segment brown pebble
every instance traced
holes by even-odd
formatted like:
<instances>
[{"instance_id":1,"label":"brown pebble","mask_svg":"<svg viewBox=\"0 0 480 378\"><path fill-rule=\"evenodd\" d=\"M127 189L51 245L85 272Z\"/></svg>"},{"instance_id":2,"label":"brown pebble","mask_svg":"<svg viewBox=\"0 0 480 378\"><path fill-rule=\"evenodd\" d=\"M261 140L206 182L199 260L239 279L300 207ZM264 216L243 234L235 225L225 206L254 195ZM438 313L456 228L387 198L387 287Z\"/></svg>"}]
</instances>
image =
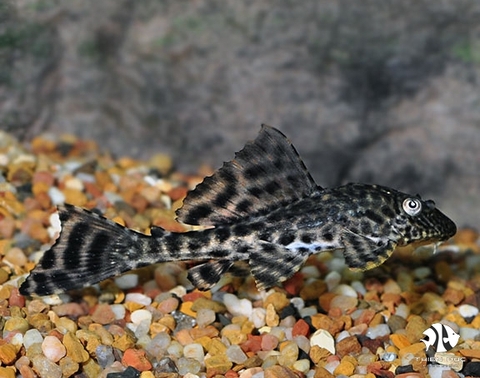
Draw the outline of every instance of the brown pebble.
<instances>
[{"instance_id":1,"label":"brown pebble","mask_svg":"<svg viewBox=\"0 0 480 378\"><path fill-rule=\"evenodd\" d=\"M351 353L355 354L360 353L362 347L355 336L349 336L339 341L336 345L336 354L341 358L350 354ZM346 373L341 373L344 374Z\"/></svg>"},{"instance_id":2,"label":"brown pebble","mask_svg":"<svg viewBox=\"0 0 480 378\"><path fill-rule=\"evenodd\" d=\"M290 302L284 293L279 292L275 292L270 295L264 300L264 308L268 308L268 305L272 303L274 310L278 313L290 304Z\"/></svg>"},{"instance_id":3,"label":"brown pebble","mask_svg":"<svg viewBox=\"0 0 480 378\"><path fill-rule=\"evenodd\" d=\"M407 324L405 328L407 337L411 343L415 343L423 338L423 332L429 327L425 321L421 316L415 315L411 315L408 319Z\"/></svg>"},{"instance_id":4,"label":"brown pebble","mask_svg":"<svg viewBox=\"0 0 480 378\"><path fill-rule=\"evenodd\" d=\"M407 322L404 318L397 315L391 315L387 322L387 324L392 332L393 333L397 332L399 330L404 329L407 323Z\"/></svg>"},{"instance_id":5,"label":"brown pebble","mask_svg":"<svg viewBox=\"0 0 480 378\"><path fill-rule=\"evenodd\" d=\"M277 365L275 365L265 369L264 376L266 378L298 378L298 376L290 369L286 367Z\"/></svg>"},{"instance_id":6,"label":"brown pebble","mask_svg":"<svg viewBox=\"0 0 480 378\"><path fill-rule=\"evenodd\" d=\"M318 365L315 369L315 371L314 378L333 378L336 377L323 367L319 366Z\"/></svg>"},{"instance_id":7,"label":"brown pebble","mask_svg":"<svg viewBox=\"0 0 480 378\"><path fill-rule=\"evenodd\" d=\"M333 319L328 316L324 314L316 314L311 317L311 321L314 328L319 329L323 329L329 332L333 337L344 328L344 322L337 318Z\"/></svg>"},{"instance_id":8,"label":"brown pebble","mask_svg":"<svg viewBox=\"0 0 480 378\"><path fill-rule=\"evenodd\" d=\"M104 325L109 324L115 321L115 315L112 310L109 304L98 304L91 316L92 320L96 323L98 323Z\"/></svg>"}]
</instances>

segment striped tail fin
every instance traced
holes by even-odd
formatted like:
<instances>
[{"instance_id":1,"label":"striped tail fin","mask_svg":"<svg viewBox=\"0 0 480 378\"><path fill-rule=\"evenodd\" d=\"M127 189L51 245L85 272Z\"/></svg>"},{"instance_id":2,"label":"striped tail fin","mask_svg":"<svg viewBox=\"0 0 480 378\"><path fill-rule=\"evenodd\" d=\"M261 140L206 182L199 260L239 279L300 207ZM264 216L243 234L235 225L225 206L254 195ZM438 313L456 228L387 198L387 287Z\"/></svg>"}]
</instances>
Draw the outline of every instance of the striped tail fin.
<instances>
[{"instance_id":1,"label":"striped tail fin","mask_svg":"<svg viewBox=\"0 0 480 378\"><path fill-rule=\"evenodd\" d=\"M100 281L138 267L139 263L139 257L148 246L148 236L131 230L90 211L70 205L62 205L58 210L62 228L60 235L56 242L43 256L40 261L20 288L20 293L24 295L47 295L90 286Z\"/></svg>"}]
</instances>

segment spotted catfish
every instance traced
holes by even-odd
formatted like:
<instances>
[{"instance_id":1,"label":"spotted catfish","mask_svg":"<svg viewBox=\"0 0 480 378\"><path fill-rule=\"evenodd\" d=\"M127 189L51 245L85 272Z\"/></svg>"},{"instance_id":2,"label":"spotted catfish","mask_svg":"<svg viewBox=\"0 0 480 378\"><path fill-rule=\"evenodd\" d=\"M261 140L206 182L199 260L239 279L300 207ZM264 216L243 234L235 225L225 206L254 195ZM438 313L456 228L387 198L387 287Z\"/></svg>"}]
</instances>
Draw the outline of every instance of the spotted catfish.
<instances>
[{"instance_id":1,"label":"spotted catfish","mask_svg":"<svg viewBox=\"0 0 480 378\"><path fill-rule=\"evenodd\" d=\"M46 251L41 260L20 288L20 293L44 295L85 287L132 269L159 262L190 260L201 262L189 270L189 279L200 289L211 289L228 270L235 270L239 263L247 263L259 289L266 289L287 279L300 269L311 254L327 251L342 250L349 267L362 270L374 268L385 261L397 246L403 246L416 241L435 242L446 240L456 233L456 224L434 207L434 202L377 185L351 184L327 189L317 186L292 145L280 131L264 125L256 140L247 144L234 158L200 184L187 195L182 208L177 211L178 220L186 224L206 226L203 230L180 233L170 232L154 226L149 236L123 227L92 212L69 205L59 206L59 215L62 226L61 234L52 248Z\"/></svg>"}]
</instances>

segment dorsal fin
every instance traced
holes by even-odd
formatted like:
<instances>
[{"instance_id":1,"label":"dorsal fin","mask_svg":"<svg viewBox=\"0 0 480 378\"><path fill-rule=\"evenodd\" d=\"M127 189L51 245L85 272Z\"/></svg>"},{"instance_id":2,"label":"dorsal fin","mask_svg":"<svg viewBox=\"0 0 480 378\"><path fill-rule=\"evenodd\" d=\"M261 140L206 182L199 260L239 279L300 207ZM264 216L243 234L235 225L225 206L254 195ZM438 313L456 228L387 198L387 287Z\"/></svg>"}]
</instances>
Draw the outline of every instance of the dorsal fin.
<instances>
[{"instance_id":1,"label":"dorsal fin","mask_svg":"<svg viewBox=\"0 0 480 378\"><path fill-rule=\"evenodd\" d=\"M318 188L292 144L288 141L285 135L273 127L262 125L262 129L255 140L246 144L242 150L236 153L234 160L227 162L211 176L207 178L187 195L182 208L177 211L178 220L186 224L199 225L214 225L230 223L236 220L250 215L254 215L266 210L280 207L290 202L309 196Z\"/></svg>"}]
</instances>

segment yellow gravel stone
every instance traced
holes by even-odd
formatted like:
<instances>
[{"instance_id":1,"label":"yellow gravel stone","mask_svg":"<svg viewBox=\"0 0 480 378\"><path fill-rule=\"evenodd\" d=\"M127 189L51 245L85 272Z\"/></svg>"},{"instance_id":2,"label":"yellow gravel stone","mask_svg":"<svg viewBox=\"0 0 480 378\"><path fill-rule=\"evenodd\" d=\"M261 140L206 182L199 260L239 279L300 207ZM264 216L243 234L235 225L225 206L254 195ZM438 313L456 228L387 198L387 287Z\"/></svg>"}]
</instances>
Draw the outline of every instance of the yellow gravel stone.
<instances>
[{"instance_id":1,"label":"yellow gravel stone","mask_svg":"<svg viewBox=\"0 0 480 378\"><path fill-rule=\"evenodd\" d=\"M272 304L276 312L280 312L282 310L290 304L289 300L284 293L279 292L275 292L271 294L264 300L264 308L268 308L268 305Z\"/></svg>"},{"instance_id":2,"label":"yellow gravel stone","mask_svg":"<svg viewBox=\"0 0 480 378\"><path fill-rule=\"evenodd\" d=\"M12 364L15 360L17 353L17 351L14 345L10 344L6 344L1 346L0 347L0 360L3 364L8 365Z\"/></svg>"},{"instance_id":3,"label":"yellow gravel stone","mask_svg":"<svg viewBox=\"0 0 480 378\"><path fill-rule=\"evenodd\" d=\"M279 322L279 317L275 310L274 305L270 303L266 307L266 325L270 327L273 327L278 326Z\"/></svg>"},{"instance_id":4,"label":"yellow gravel stone","mask_svg":"<svg viewBox=\"0 0 480 378\"><path fill-rule=\"evenodd\" d=\"M355 370L355 366L350 361L342 359L341 363L336 367L334 371L334 375L344 375L349 376L353 374Z\"/></svg>"},{"instance_id":5,"label":"yellow gravel stone","mask_svg":"<svg viewBox=\"0 0 480 378\"><path fill-rule=\"evenodd\" d=\"M207 370L207 375L210 376L221 374L225 374L234 364L229 360L227 356L223 354L220 354L209 357L205 359L205 366Z\"/></svg>"},{"instance_id":6,"label":"yellow gravel stone","mask_svg":"<svg viewBox=\"0 0 480 378\"><path fill-rule=\"evenodd\" d=\"M67 350L67 355L72 358L73 361L80 363L86 362L89 358L89 354L84 348L77 337L71 332L67 332L64 336L63 343Z\"/></svg>"},{"instance_id":7,"label":"yellow gravel stone","mask_svg":"<svg viewBox=\"0 0 480 378\"><path fill-rule=\"evenodd\" d=\"M392 334L391 336L390 334L390 339L395 346L400 349L408 346L412 344L410 342L408 339L405 335L401 334Z\"/></svg>"},{"instance_id":8,"label":"yellow gravel stone","mask_svg":"<svg viewBox=\"0 0 480 378\"><path fill-rule=\"evenodd\" d=\"M124 335L120 337L113 342L112 346L121 350L122 351L124 351L135 346L135 341L132 336L128 335L129 334L124 334Z\"/></svg>"},{"instance_id":9,"label":"yellow gravel stone","mask_svg":"<svg viewBox=\"0 0 480 378\"><path fill-rule=\"evenodd\" d=\"M420 352L424 352L425 350L425 344L421 342L417 342L406 347L399 349L399 357L401 358L407 354L410 353L414 354L414 355Z\"/></svg>"},{"instance_id":10,"label":"yellow gravel stone","mask_svg":"<svg viewBox=\"0 0 480 378\"><path fill-rule=\"evenodd\" d=\"M0 377L5 378L15 378L16 374L14 369L9 367L0 367Z\"/></svg>"}]
</instances>

